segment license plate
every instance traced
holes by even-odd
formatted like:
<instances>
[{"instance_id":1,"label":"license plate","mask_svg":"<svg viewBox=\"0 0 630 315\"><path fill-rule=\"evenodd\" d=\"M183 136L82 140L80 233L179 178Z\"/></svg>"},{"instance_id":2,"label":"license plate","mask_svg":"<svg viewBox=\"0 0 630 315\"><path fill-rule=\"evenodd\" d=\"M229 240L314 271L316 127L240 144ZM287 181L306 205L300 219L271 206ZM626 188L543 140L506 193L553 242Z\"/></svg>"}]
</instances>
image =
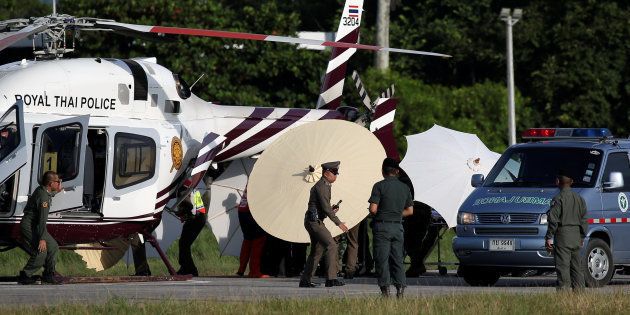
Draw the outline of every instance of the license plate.
<instances>
[{"instance_id":1,"label":"license plate","mask_svg":"<svg viewBox=\"0 0 630 315\"><path fill-rule=\"evenodd\" d=\"M515 245L514 239L490 239L490 243L489 250L492 251L514 251L515 249Z\"/></svg>"}]
</instances>

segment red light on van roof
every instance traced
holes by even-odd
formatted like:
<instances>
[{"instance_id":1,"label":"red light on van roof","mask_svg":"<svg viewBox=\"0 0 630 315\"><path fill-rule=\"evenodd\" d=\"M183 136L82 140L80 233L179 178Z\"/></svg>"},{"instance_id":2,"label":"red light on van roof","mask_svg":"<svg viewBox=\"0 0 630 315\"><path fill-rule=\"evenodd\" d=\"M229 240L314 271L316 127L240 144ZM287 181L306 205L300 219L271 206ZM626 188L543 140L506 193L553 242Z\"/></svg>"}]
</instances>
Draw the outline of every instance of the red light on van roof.
<instances>
[{"instance_id":1,"label":"red light on van roof","mask_svg":"<svg viewBox=\"0 0 630 315\"><path fill-rule=\"evenodd\" d=\"M554 137L556 132L556 128L531 128L526 130L522 133L522 137L525 138L537 138Z\"/></svg>"}]
</instances>

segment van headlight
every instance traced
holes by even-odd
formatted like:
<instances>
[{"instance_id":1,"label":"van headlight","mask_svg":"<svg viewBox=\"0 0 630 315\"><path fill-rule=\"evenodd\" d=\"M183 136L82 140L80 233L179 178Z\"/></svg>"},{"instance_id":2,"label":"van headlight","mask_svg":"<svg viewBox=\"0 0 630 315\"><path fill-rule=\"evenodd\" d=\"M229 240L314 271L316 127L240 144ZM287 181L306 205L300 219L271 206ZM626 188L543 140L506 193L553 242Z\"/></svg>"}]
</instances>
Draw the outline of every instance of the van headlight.
<instances>
[{"instance_id":1,"label":"van headlight","mask_svg":"<svg viewBox=\"0 0 630 315\"><path fill-rule=\"evenodd\" d=\"M542 214L540 218L540 224L542 225L546 225L548 223L547 220L547 214L545 213L546 214Z\"/></svg>"},{"instance_id":2,"label":"van headlight","mask_svg":"<svg viewBox=\"0 0 630 315\"><path fill-rule=\"evenodd\" d=\"M475 215L476 214L465 212L459 212L458 215L458 224L465 224L463 225L470 224L474 224L476 220Z\"/></svg>"}]
</instances>

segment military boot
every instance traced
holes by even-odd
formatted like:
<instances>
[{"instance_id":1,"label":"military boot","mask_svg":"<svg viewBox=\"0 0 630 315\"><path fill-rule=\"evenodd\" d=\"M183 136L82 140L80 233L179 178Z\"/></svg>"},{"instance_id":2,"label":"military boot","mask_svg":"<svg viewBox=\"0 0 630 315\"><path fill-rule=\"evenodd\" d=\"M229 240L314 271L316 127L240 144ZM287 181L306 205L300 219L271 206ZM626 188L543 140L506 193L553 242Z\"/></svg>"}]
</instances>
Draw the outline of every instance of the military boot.
<instances>
[{"instance_id":1,"label":"military boot","mask_svg":"<svg viewBox=\"0 0 630 315\"><path fill-rule=\"evenodd\" d=\"M391 295L390 294L389 286L381 286L380 288L381 292L381 296L385 298L387 298Z\"/></svg>"},{"instance_id":2,"label":"military boot","mask_svg":"<svg viewBox=\"0 0 630 315\"><path fill-rule=\"evenodd\" d=\"M36 279L33 277L28 277L25 273L24 271L20 271L20 273L18 277L18 283L24 285L31 285L36 283Z\"/></svg>"},{"instance_id":3,"label":"military boot","mask_svg":"<svg viewBox=\"0 0 630 315\"><path fill-rule=\"evenodd\" d=\"M397 291L396 296L396 297L400 299L401 298L403 298L404 294L405 287L403 286L396 286Z\"/></svg>"}]
</instances>

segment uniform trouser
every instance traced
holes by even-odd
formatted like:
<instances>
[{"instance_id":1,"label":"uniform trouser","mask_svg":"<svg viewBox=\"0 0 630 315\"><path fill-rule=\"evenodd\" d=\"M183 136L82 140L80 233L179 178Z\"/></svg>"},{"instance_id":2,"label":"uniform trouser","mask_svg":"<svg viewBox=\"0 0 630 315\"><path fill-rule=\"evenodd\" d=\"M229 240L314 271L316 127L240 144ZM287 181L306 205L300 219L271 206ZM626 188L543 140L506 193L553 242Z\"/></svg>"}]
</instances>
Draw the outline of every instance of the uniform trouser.
<instances>
[{"instance_id":1,"label":"uniform trouser","mask_svg":"<svg viewBox=\"0 0 630 315\"><path fill-rule=\"evenodd\" d=\"M582 260L580 256L580 248L579 244L580 240L579 227L575 226L569 226L565 227L560 227L556 233L554 244L556 272L557 274L557 289L567 289L570 287L577 289L584 288L585 284L582 266Z\"/></svg>"},{"instance_id":2,"label":"uniform trouser","mask_svg":"<svg viewBox=\"0 0 630 315\"><path fill-rule=\"evenodd\" d=\"M146 255L146 242L141 241L139 234L137 233L131 237L130 242L133 258L134 263L135 275L144 276L152 275L149 266Z\"/></svg>"},{"instance_id":3,"label":"uniform trouser","mask_svg":"<svg viewBox=\"0 0 630 315\"><path fill-rule=\"evenodd\" d=\"M373 248L376 271L378 278L378 286L388 286L393 283L397 287L406 286L406 280L403 262L403 245L404 241L402 224L398 223L385 223L375 222L373 226Z\"/></svg>"},{"instance_id":4,"label":"uniform trouser","mask_svg":"<svg viewBox=\"0 0 630 315\"><path fill-rule=\"evenodd\" d=\"M46 241L47 250L44 252L39 252L38 248L39 240L34 240L30 231L27 232L23 230L22 235L29 251L30 256L23 270L27 277L32 277L43 265L44 269L43 276L54 276L56 260L59 248L57 243L46 230L42 236L41 239Z\"/></svg>"},{"instance_id":5,"label":"uniform trouser","mask_svg":"<svg viewBox=\"0 0 630 315\"><path fill-rule=\"evenodd\" d=\"M195 265L192 257L191 248L193 243L200 233L205 225L206 221L206 216L202 214L197 214L192 219L185 221L178 244L179 244L179 260L180 268L178 273L183 274L191 274L195 276L198 276L198 271Z\"/></svg>"},{"instance_id":6,"label":"uniform trouser","mask_svg":"<svg viewBox=\"0 0 630 315\"><path fill-rule=\"evenodd\" d=\"M409 271L415 273L425 270L423 251L424 240L427 236L427 231L428 233L431 217L430 207L428 210L420 207L414 207L414 213L410 216L405 218L405 221L403 225L404 229L404 248L407 254L410 258L410 264Z\"/></svg>"},{"instance_id":7,"label":"uniform trouser","mask_svg":"<svg viewBox=\"0 0 630 315\"><path fill-rule=\"evenodd\" d=\"M311 241L311 246L310 253L308 257L301 277L301 281L311 281L311 279L314 275L316 270L316 264L322 256L326 249L326 265L327 269L326 276L328 280L336 279L337 275L337 245L330 233L322 221L310 221L306 220L304 223L306 229L309 234Z\"/></svg>"},{"instance_id":8,"label":"uniform trouser","mask_svg":"<svg viewBox=\"0 0 630 315\"><path fill-rule=\"evenodd\" d=\"M345 253L346 259L346 273L352 273L356 272L357 267L358 251L359 224L357 224L346 233L347 237L347 248Z\"/></svg>"}]
</instances>

